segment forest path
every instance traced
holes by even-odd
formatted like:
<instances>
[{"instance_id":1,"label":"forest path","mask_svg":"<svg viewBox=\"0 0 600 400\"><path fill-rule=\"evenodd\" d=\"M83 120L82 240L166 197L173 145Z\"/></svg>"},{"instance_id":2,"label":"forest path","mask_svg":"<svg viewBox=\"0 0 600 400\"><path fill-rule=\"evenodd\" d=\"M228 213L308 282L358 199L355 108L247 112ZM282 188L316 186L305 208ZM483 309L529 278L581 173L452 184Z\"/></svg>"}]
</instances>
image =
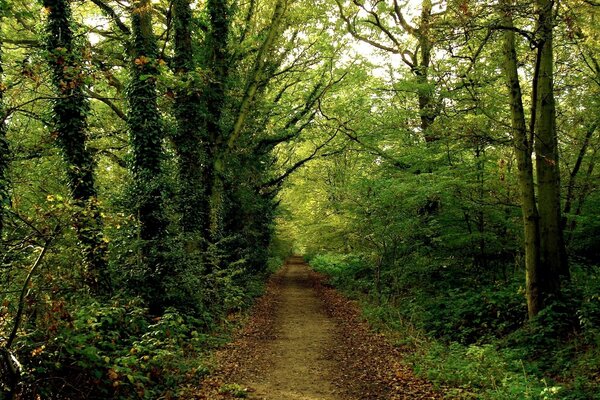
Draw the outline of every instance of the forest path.
<instances>
[{"instance_id":1,"label":"forest path","mask_svg":"<svg viewBox=\"0 0 600 400\"><path fill-rule=\"evenodd\" d=\"M290 257L284 266L269 282L265 295L258 300L247 323L236 339L216 355L220 368L202 382L197 398L214 400L242 397L258 400L349 400L436 399L441 398L427 383L415 378L409 368L399 363L399 351L387 342L383 336L372 333L360 318L357 306L326 285L324 277L312 271L301 257Z\"/></svg>"},{"instance_id":2,"label":"forest path","mask_svg":"<svg viewBox=\"0 0 600 400\"><path fill-rule=\"evenodd\" d=\"M263 349L260 356L269 361L267 367L248 375L242 383L255 391L250 398L269 400L336 400L336 390L332 383L337 366L333 359L327 357L327 351L335 345L335 323L325 313L321 302L312 287L308 268L301 258L290 258L283 273L280 289L280 301L274 316L275 326L273 339Z\"/></svg>"}]
</instances>

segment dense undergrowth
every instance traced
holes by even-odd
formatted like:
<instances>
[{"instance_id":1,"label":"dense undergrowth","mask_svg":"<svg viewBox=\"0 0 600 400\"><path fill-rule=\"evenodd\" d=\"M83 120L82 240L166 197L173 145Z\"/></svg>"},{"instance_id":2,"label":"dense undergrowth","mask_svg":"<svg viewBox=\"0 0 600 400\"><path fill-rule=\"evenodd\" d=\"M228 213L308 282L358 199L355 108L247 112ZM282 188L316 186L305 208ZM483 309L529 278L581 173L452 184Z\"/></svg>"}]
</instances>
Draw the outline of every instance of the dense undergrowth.
<instances>
[{"instance_id":1,"label":"dense undergrowth","mask_svg":"<svg viewBox=\"0 0 600 400\"><path fill-rule=\"evenodd\" d=\"M168 307L159 315L152 315L143 299L126 291L101 300L76 292L67 297L59 292L44 293L31 300L36 302L34 309L16 342L16 354L22 367L18 398L71 399L168 399L192 397L194 383L212 370L210 351L228 341L232 331L240 323L245 312L254 299L262 293L265 280L284 261L276 255L270 257L264 272L259 274L248 272L242 263L233 268L205 275L202 286L198 286L193 300L200 301L193 310L180 300L177 307Z\"/></svg>"},{"instance_id":2,"label":"dense undergrowth","mask_svg":"<svg viewBox=\"0 0 600 400\"><path fill-rule=\"evenodd\" d=\"M365 316L375 329L385 332L400 346L408 346L411 356L408 360L418 374L447 389L448 398L470 399L567 399L571 400L600 399L600 296L600 281L596 267L580 265L574 268L572 282L564 291L566 300L558 300L530 322L525 321L527 316L522 282L517 273L500 280L483 280L478 276L462 274L459 267L432 268L428 273L415 275L409 268L377 271L368 261L353 255L320 254L308 257L312 268L331 277L329 282L360 302Z\"/></svg>"}]
</instances>

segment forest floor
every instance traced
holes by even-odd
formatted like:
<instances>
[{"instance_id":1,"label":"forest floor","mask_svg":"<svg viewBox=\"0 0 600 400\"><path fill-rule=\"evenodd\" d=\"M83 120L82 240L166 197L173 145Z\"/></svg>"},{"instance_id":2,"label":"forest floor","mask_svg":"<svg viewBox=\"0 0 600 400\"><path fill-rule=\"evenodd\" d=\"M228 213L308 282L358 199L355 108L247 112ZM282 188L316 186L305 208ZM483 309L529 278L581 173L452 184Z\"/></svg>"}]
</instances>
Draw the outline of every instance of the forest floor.
<instances>
[{"instance_id":1,"label":"forest floor","mask_svg":"<svg viewBox=\"0 0 600 400\"><path fill-rule=\"evenodd\" d=\"M409 367L402 363L402 350L393 346L381 335L371 332L361 317L357 306L327 285L325 277L312 271L300 257L291 257L280 271L269 280L266 292L255 304L249 318L234 340L215 355L216 370L201 382L196 393L196 399L229 399L242 397L266 400L343 400L442 399L442 394L434 390L431 385L415 377Z\"/></svg>"}]
</instances>

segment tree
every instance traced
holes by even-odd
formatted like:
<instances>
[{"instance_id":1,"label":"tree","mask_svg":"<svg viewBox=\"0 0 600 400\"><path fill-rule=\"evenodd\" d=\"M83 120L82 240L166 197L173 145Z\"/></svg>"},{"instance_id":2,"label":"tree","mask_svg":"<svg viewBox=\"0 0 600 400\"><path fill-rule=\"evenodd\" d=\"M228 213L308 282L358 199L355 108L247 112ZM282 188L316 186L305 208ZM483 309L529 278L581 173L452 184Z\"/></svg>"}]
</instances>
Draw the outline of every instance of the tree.
<instances>
[{"instance_id":1,"label":"tree","mask_svg":"<svg viewBox=\"0 0 600 400\"><path fill-rule=\"evenodd\" d=\"M206 133L206 124L202 117L207 107L202 100L201 90L203 86L196 71L196 54L193 40L192 13L189 0L174 0L172 5L174 32L174 44L173 69L179 82L178 89L175 93L175 99L173 111L177 120L177 130L173 140L178 157L179 193L179 208L182 229L184 233L207 235L206 222L208 218L208 202L206 194L206 188L209 183L206 176L207 157L205 153L208 149Z\"/></svg>"},{"instance_id":2,"label":"tree","mask_svg":"<svg viewBox=\"0 0 600 400\"><path fill-rule=\"evenodd\" d=\"M524 232L526 284L528 311L530 317L536 316L543 307L543 295L539 281L541 272L540 257L540 246L539 217L536 203L532 156L533 145L529 140L524 111L521 88L518 72L518 62L515 44L515 37L511 6L511 2L507 0L501 2L503 23L506 27L503 33L504 39L504 59L503 66L509 93L510 107L512 118L512 126L513 146L517 160L519 185Z\"/></svg>"},{"instance_id":3,"label":"tree","mask_svg":"<svg viewBox=\"0 0 600 400\"><path fill-rule=\"evenodd\" d=\"M221 121L226 103L226 93L231 61L228 46L230 27L230 10L225 0L210 0L207 4L210 24L208 33L205 43L205 65L210 73L211 79L206 91L205 99L206 115L205 123L206 129L205 143L206 167L204 172L206 193L208 201L208 216L205 227L205 234L213 243L221 237L223 197L224 161L222 153L224 144L226 140L226 134L222 126Z\"/></svg>"},{"instance_id":4,"label":"tree","mask_svg":"<svg viewBox=\"0 0 600 400\"><path fill-rule=\"evenodd\" d=\"M430 131L430 127L439 113L434 96L433 84L430 80L429 73L434 42L433 35L433 21L435 16L433 12L433 4L431 0L424 0L421 4L420 16L415 27L407 20L398 0L394 0L391 9L381 1L362 2L353 0L356 10L352 16L346 14L340 0L336 0L341 17L345 22L349 33L358 39L384 51L400 55L404 64L408 67L416 79L415 92L417 96L421 131L426 142L436 141L438 137ZM410 50L410 46L402 36L407 35L415 41L414 50ZM366 16L361 18L361 13Z\"/></svg>"},{"instance_id":5,"label":"tree","mask_svg":"<svg viewBox=\"0 0 600 400\"><path fill-rule=\"evenodd\" d=\"M106 267L106 254L107 248L102 235L102 222L98 206L94 178L94 161L87 144L87 115L89 111L89 105L84 92L86 72L83 68L83 54L77 48L72 27L70 4L68 0L43 0L43 5L47 11L46 34L46 48L48 52L48 62L52 69L52 81L57 94L53 108L54 133L66 163L68 184L77 209L74 223L84 257L85 278L88 285L94 290L108 290L109 285Z\"/></svg>"},{"instance_id":6,"label":"tree","mask_svg":"<svg viewBox=\"0 0 600 400\"><path fill-rule=\"evenodd\" d=\"M129 109L127 117L133 155L132 168L135 198L135 214L139 221L139 237L141 241L141 258L148 290L145 295L150 297L154 309L162 301L161 296L163 291L162 282L166 269L163 256L167 223L162 204L162 172L161 161L163 157L163 144L164 132L157 104L156 79L159 73L159 64L157 40L153 32L152 21L153 6L150 0L140 0L135 2L131 11L132 38L131 43L130 78L127 94Z\"/></svg>"},{"instance_id":7,"label":"tree","mask_svg":"<svg viewBox=\"0 0 600 400\"><path fill-rule=\"evenodd\" d=\"M538 205L540 217L540 262L546 272L539 277L541 286L547 295L557 294L560 289L560 277L569 279L569 273L561 221L560 184L560 172L555 102L554 95L554 80L553 33L555 22L555 2L551 0L536 0L536 11L538 15L536 30L538 34L537 50L535 91L536 95L535 102L536 115L534 116L536 165L538 192Z\"/></svg>"}]
</instances>

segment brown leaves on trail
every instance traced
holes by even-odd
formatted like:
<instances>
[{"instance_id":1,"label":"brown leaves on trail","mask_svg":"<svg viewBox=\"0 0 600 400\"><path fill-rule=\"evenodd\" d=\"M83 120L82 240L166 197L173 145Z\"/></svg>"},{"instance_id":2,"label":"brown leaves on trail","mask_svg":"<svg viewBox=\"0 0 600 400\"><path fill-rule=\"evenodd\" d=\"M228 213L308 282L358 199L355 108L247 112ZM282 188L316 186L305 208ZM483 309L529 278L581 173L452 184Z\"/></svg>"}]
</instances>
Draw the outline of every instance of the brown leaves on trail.
<instances>
[{"instance_id":1,"label":"brown leaves on trail","mask_svg":"<svg viewBox=\"0 0 600 400\"><path fill-rule=\"evenodd\" d=\"M358 307L335 290L327 286L325 277L310 271L309 279L324 307L326 314L334 320L336 327L334 344L321 356L335 362L337 369L334 373L332 384L336 387L340 400L360 400L443 399L442 394L435 391L430 384L414 376L412 370L402 363L402 351L390 344L384 336L372 332L361 317ZM276 316L282 300L282 278L285 270L275 274L268 284L265 295L258 300L252 310L247 322L237 335L235 340L226 346L216 354L217 369L210 375L203 379L195 389L193 396L184 398L223 400L243 397L254 398L252 391L239 383L251 381L269 369L273 361L263 355L268 354L265 350L276 338L277 326ZM310 286L305 290L311 290Z\"/></svg>"},{"instance_id":2,"label":"brown leaves on trail","mask_svg":"<svg viewBox=\"0 0 600 400\"><path fill-rule=\"evenodd\" d=\"M367 323L361 318L359 309L355 303L350 301L334 289L326 285L326 276L313 272L311 276L315 288L325 307L328 314L335 319L338 329L339 345L331 350L331 357L336 359L342 368L339 372L336 383L347 395L344 399L368 400L433 399L442 399L443 395L435 391L430 383L416 377L410 368L401 362L403 356L402 351L388 342L384 335L372 332Z\"/></svg>"},{"instance_id":3,"label":"brown leaves on trail","mask_svg":"<svg viewBox=\"0 0 600 400\"><path fill-rule=\"evenodd\" d=\"M264 344L274 337L274 314L279 301L280 284L282 277L281 271L272 277L267 284L264 295L258 299L250 311L250 315L243 327L235 336L234 340L216 353L215 357L217 365L217 369L202 381L193 399L222 400L238 398L228 391L224 391L223 388L234 383L244 375L255 373L265 367L260 356Z\"/></svg>"}]
</instances>

